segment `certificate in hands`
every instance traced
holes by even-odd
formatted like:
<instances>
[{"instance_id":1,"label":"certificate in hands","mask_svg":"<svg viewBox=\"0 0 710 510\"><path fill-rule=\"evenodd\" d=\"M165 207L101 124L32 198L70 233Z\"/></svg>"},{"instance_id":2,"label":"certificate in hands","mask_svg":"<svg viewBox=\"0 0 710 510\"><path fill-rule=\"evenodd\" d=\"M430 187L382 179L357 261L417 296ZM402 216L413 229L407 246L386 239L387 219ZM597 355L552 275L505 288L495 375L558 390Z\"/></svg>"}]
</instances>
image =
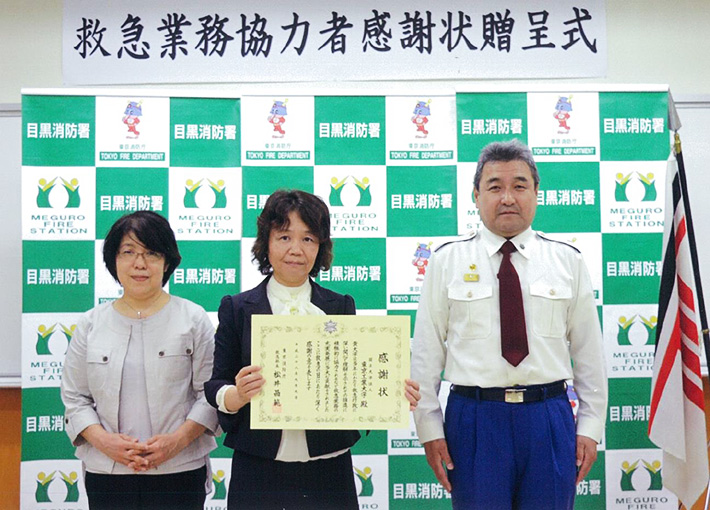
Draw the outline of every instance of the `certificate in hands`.
<instances>
[{"instance_id":1,"label":"certificate in hands","mask_svg":"<svg viewBox=\"0 0 710 510\"><path fill-rule=\"evenodd\" d=\"M409 404L405 396L404 381L410 375L410 335L409 318L404 316L376 316L332 315L310 316L254 315L252 319L252 364L261 366L265 383L261 392L251 400L251 428L256 429L382 429L405 428L409 427Z\"/></svg>"}]
</instances>

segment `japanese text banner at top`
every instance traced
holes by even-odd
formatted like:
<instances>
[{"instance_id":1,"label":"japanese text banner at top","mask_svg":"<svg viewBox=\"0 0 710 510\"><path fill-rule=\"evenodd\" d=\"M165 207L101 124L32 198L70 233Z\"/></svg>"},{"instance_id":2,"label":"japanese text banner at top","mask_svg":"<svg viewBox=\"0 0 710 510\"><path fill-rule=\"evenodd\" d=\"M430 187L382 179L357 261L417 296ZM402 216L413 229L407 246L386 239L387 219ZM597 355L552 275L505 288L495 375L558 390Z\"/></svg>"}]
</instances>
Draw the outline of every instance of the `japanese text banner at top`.
<instances>
[{"instance_id":1,"label":"japanese text banner at top","mask_svg":"<svg viewBox=\"0 0 710 510\"><path fill-rule=\"evenodd\" d=\"M113 84L203 82L260 82L408 79L477 79L602 77L606 74L607 50L604 0L514 0L446 1L398 0L386 2L289 2L264 1L252 5L216 0L198 2L175 0L169 4L129 0L118 3L101 3L90 0L65 0L63 29L63 77L66 84Z\"/></svg>"}]
</instances>

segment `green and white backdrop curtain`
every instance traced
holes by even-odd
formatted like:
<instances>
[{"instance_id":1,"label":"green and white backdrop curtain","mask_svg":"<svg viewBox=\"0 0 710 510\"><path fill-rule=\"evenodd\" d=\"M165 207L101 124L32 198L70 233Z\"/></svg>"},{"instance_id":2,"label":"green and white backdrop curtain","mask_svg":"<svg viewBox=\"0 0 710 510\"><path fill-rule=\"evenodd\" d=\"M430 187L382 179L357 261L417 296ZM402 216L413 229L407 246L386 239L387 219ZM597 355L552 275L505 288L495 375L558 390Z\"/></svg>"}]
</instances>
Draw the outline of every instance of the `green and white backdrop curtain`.
<instances>
[{"instance_id":1,"label":"green and white backdrop curtain","mask_svg":"<svg viewBox=\"0 0 710 510\"><path fill-rule=\"evenodd\" d=\"M576 509L677 509L677 498L663 488L662 455L646 437L661 258L666 162L670 149L667 119L670 98L666 87L577 87L570 89L420 93L411 87L383 95L303 93L221 97L196 93L99 89L25 90L22 105L22 209L23 257L21 506L28 509L87 509L81 466L65 433L59 390L64 356L80 314L99 303L118 298L121 291L104 268L101 256L102 240L111 224L123 214L147 208L170 219L184 259L165 289L202 305L215 323L220 297L253 287L262 278L250 260L257 216L269 194L279 188L299 188L318 194L330 205L336 260L316 281L336 291L353 295L360 314L406 315L413 321L428 257L438 245L476 229L480 222L471 191L478 151L490 141L519 138L532 148L542 176L534 227L581 250L592 277L605 344L610 396L606 433L596 465L577 490ZM430 471L412 425L406 430L373 431L354 446L354 475L362 509L450 508L450 499ZM205 509L225 509L231 454L221 443L212 456L215 489L207 498ZM281 122L274 122L272 109L277 102Z\"/></svg>"}]
</instances>

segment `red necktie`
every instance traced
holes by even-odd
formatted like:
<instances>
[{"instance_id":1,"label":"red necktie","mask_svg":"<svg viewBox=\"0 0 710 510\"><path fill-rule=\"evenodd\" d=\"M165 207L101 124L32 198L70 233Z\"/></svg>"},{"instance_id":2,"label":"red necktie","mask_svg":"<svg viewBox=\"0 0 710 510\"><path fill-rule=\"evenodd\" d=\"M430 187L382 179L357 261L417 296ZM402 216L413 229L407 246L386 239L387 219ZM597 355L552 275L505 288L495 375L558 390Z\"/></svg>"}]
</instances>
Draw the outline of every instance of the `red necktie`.
<instances>
[{"instance_id":1,"label":"red necktie","mask_svg":"<svg viewBox=\"0 0 710 510\"><path fill-rule=\"evenodd\" d=\"M525 319L521 288L518 275L511 261L511 253L517 250L515 246L511 241L506 241L500 249L503 257L498 274L499 284L501 339L502 355L512 366L517 366L529 354L527 339Z\"/></svg>"}]
</instances>

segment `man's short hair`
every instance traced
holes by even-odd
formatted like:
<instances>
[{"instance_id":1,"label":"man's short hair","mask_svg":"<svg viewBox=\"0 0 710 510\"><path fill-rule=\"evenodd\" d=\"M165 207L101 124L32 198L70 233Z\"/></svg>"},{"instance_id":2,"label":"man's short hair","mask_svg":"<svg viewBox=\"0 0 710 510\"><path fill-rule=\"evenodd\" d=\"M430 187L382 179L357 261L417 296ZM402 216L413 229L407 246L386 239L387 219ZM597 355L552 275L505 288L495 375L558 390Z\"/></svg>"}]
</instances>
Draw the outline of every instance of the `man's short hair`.
<instances>
[{"instance_id":1,"label":"man's short hair","mask_svg":"<svg viewBox=\"0 0 710 510\"><path fill-rule=\"evenodd\" d=\"M479 190L480 181L482 176L483 167L490 162L506 162L518 160L525 162L530 169L533 179L535 187L539 185L540 179L537 167L529 147L517 139L505 142L493 142L487 145L481 150L474 178L474 189Z\"/></svg>"}]
</instances>

